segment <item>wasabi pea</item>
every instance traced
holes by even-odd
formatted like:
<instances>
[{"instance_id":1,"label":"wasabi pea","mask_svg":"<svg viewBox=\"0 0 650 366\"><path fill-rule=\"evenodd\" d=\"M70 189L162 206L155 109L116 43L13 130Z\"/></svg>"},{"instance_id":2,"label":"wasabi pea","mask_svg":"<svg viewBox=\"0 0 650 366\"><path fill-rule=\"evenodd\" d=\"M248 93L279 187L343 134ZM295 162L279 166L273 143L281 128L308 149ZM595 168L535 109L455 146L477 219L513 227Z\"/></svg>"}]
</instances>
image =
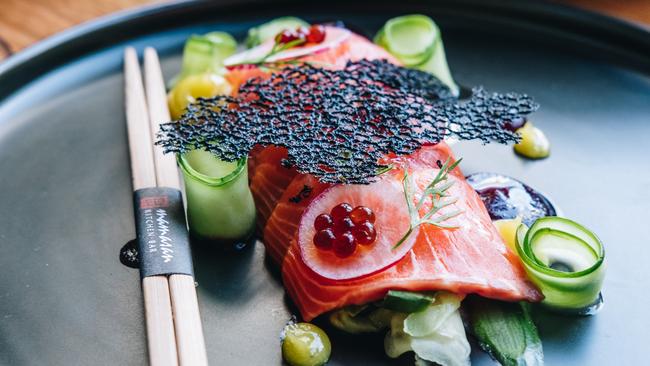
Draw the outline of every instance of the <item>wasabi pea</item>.
<instances>
[{"instance_id":1,"label":"wasabi pea","mask_svg":"<svg viewBox=\"0 0 650 366\"><path fill-rule=\"evenodd\" d=\"M331 352L331 344L329 339L325 332L320 328L310 323L291 323L286 326L283 332L282 345L282 354L285 361L292 366L318 366L323 365L329 360Z\"/></svg>"}]
</instances>

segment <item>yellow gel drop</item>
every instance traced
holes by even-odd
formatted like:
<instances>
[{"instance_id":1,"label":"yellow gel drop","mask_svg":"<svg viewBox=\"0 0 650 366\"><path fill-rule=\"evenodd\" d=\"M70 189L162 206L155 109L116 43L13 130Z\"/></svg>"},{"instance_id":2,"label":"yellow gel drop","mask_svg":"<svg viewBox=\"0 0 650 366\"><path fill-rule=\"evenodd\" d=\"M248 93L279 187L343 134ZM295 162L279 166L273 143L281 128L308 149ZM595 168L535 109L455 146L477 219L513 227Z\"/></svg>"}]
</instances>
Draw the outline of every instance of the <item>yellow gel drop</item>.
<instances>
[{"instance_id":1,"label":"yellow gel drop","mask_svg":"<svg viewBox=\"0 0 650 366\"><path fill-rule=\"evenodd\" d=\"M514 147L515 152L522 156L532 159L539 159L548 157L550 153L550 142L542 131L536 127L529 121L515 132L521 136L521 141L517 144Z\"/></svg>"}]
</instances>

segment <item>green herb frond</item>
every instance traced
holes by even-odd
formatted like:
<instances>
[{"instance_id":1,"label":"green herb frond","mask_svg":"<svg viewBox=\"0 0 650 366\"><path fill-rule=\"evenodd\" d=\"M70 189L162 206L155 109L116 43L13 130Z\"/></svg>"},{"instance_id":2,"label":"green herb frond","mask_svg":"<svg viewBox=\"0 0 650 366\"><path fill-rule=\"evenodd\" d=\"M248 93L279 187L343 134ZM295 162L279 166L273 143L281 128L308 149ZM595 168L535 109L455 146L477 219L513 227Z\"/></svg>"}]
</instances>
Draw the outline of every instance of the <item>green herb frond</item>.
<instances>
[{"instance_id":1,"label":"green herb frond","mask_svg":"<svg viewBox=\"0 0 650 366\"><path fill-rule=\"evenodd\" d=\"M423 224L429 224L440 228L447 229L455 228L455 226L444 223L448 220L461 214L463 211L457 210L433 217L437 213L444 208L454 204L458 201L458 197L451 197L448 191L456 181L448 180L448 174L456 168L462 159L452 162L449 157L442 166L432 181L423 191L416 205L411 188L410 177L408 173L408 169L405 170L404 177L402 182L407 206L410 218L410 223L409 228L405 234L393 247L394 250L404 243L413 232L415 228ZM429 199L431 203L431 208L424 215L420 216L420 211L424 205Z\"/></svg>"}]
</instances>

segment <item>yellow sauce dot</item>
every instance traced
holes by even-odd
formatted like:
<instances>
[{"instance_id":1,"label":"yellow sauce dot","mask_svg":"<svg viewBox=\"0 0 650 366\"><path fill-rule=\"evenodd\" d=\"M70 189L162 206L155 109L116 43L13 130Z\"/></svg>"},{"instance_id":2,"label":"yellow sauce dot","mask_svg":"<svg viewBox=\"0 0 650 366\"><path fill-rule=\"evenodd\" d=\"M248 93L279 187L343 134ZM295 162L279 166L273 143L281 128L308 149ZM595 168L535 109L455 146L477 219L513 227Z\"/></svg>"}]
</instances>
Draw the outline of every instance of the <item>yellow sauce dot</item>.
<instances>
[{"instance_id":1,"label":"yellow sauce dot","mask_svg":"<svg viewBox=\"0 0 650 366\"><path fill-rule=\"evenodd\" d=\"M548 157L550 153L550 142L542 131L534 126L531 122L527 122L524 126L515 131L521 136L521 141L517 144L514 147L515 152L522 156L532 159L539 159Z\"/></svg>"}]
</instances>

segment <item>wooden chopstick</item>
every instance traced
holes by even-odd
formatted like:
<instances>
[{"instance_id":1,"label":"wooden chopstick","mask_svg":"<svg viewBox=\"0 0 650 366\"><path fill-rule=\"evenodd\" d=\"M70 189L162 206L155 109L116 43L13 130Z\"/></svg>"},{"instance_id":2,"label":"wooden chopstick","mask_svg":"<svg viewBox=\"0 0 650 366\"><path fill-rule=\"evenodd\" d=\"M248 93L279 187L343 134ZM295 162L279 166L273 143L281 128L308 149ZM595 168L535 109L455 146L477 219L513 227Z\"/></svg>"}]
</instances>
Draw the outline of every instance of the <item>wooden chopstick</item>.
<instances>
[{"instance_id":1,"label":"wooden chopstick","mask_svg":"<svg viewBox=\"0 0 650 366\"><path fill-rule=\"evenodd\" d=\"M169 287L171 296L180 366L200 366L208 364L194 280L192 276L179 274L169 275ZM171 119L166 100L165 88L158 57L156 51L152 48L146 48L145 52L144 61L146 93L149 110L151 136L150 145L153 146L157 186L180 189L180 183L177 166L173 154L164 155L161 147L153 145L155 134L159 129L160 123L167 122Z\"/></svg>"},{"instance_id":2,"label":"wooden chopstick","mask_svg":"<svg viewBox=\"0 0 650 366\"><path fill-rule=\"evenodd\" d=\"M156 177L149 120L139 63L134 49L130 47L125 50L124 62L126 109L127 124L132 176L133 180L133 191L156 186ZM142 282L150 365L178 365L178 359L168 278L164 276L143 277Z\"/></svg>"},{"instance_id":3,"label":"wooden chopstick","mask_svg":"<svg viewBox=\"0 0 650 366\"><path fill-rule=\"evenodd\" d=\"M164 81L161 71L159 60L155 49L149 47L144 50L144 71L145 75L144 79L150 123L150 127L154 157L154 163L156 174L157 186L167 187L180 189L180 180L174 154L164 154L162 148L154 145L155 137L161 123L167 122L171 120L170 114L167 103Z\"/></svg>"}]
</instances>

